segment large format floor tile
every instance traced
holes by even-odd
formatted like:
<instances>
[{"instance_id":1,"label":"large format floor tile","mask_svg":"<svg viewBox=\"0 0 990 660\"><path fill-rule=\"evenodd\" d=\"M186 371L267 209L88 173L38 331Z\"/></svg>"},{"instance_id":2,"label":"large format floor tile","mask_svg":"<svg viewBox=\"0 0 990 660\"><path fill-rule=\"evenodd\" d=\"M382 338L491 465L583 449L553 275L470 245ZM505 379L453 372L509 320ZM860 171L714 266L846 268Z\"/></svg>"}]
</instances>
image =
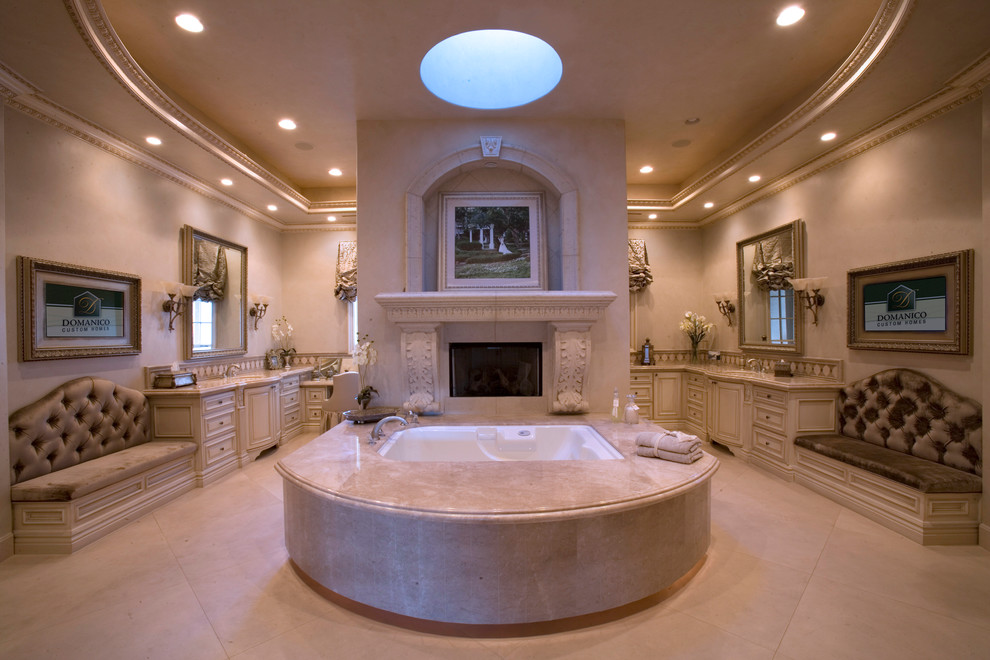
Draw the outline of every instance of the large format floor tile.
<instances>
[{"instance_id":1,"label":"large format floor tile","mask_svg":"<svg viewBox=\"0 0 990 660\"><path fill-rule=\"evenodd\" d=\"M71 556L16 556L0 564L0 656L6 660L100 658L308 659L313 658L493 658L707 658L795 660L822 658L984 658L990 654L990 553L976 547L921 547L806 489L758 470L718 447L710 449L723 462L712 483L712 546L693 578L653 605L625 617L575 630L523 637L487 638L450 637L416 632L368 619L326 600L309 589L291 569L284 543L281 480L273 468L278 459L315 437L308 434L204 489L196 489Z\"/></svg>"}]
</instances>

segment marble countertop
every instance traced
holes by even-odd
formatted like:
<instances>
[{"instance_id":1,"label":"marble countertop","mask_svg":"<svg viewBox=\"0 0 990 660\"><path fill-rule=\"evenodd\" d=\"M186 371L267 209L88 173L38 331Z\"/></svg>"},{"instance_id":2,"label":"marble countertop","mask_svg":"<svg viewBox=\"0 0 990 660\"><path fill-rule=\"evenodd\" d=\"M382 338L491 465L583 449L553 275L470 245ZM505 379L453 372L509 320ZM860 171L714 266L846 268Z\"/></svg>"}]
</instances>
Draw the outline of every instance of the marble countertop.
<instances>
[{"instance_id":1,"label":"marble countertop","mask_svg":"<svg viewBox=\"0 0 990 660\"><path fill-rule=\"evenodd\" d=\"M829 378L809 376L801 376L779 377L772 374L731 367L700 365L685 363L672 363L661 365L630 365L630 373L650 373L668 371L682 371L706 376L715 379L739 382L746 382L756 385L761 385L784 389L803 389L827 387L841 388L845 384Z\"/></svg>"},{"instance_id":2,"label":"marble countertop","mask_svg":"<svg viewBox=\"0 0 990 660\"><path fill-rule=\"evenodd\" d=\"M465 520L530 517L543 519L582 509L600 512L602 507L635 507L679 494L708 480L718 468L718 460L705 452L703 458L688 465L635 455L635 439L638 433L662 428L649 422L633 425L611 422L603 415L493 417L462 414L419 418L419 426L523 424L590 424L622 453L622 460L574 461L453 462L404 462L388 459L376 453L385 438L372 445L368 443L373 424L342 423L276 463L278 473L302 487L351 502L357 507L390 508ZM386 430L398 430L393 422Z\"/></svg>"},{"instance_id":3,"label":"marble countertop","mask_svg":"<svg viewBox=\"0 0 990 660\"><path fill-rule=\"evenodd\" d=\"M212 378L200 380L194 385L175 388L148 388L142 391L146 395L150 394L159 395L185 395L190 393L203 394L218 392L239 387L248 387L274 383L286 377L300 374L312 374L312 367L292 367L275 370L267 370L248 372L240 372L231 377ZM329 385L331 381L321 381Z\"/></svg>"}]
</instances>

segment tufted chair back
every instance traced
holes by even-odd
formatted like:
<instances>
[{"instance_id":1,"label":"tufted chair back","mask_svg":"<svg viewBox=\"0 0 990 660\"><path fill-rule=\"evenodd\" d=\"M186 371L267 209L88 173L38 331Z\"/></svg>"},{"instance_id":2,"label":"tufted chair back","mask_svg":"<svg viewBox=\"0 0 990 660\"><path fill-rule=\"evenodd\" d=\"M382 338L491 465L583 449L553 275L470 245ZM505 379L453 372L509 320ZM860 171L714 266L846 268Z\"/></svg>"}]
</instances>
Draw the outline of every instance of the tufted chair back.
<instances>
[{"instance_id":1,"label":"tufted chair back","mask_svg":"<svg viewBox=\"0 0 990 660\"><path fill-rule=\"evenodd\" d=\"M956 394L922 373L907 369L889 369L841 389L838 403L840 432L844 435L982 476L982 410L980 404Z\"/></svg>"},{"instance_id":2,"label":"tufted chair back","mask_svg":"<svg viewBox=\"0 0 990 660\"><path fill-rule=\"evenodd\" d=\"M105 379L83 377L65 383L42 398L11 414L9 418L9 432L11 484L18 483L137 445L148 441L149 410L145 396L139 391L124 387Z\"/></svg>"}]
</instances>

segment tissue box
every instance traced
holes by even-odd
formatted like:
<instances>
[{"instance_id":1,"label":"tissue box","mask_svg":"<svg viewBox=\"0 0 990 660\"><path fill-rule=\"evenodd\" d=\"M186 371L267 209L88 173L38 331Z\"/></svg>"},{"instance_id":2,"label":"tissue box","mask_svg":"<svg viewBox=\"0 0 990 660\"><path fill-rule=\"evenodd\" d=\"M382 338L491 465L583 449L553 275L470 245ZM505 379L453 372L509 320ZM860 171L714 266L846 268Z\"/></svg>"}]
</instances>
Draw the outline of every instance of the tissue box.
<instances>
[{"instance_id":1,"label":"tissue box","mask_svg":"<svg viewBox=\"0 0 990 660\"><path fill-rule=\"evenodd\" d=\"M197 381L195 373L189 372L181 373L169 373L156 375L153 383L153 387L158 388L175 388L184 386L195 385Z\"/></svg>"}]
</instances>

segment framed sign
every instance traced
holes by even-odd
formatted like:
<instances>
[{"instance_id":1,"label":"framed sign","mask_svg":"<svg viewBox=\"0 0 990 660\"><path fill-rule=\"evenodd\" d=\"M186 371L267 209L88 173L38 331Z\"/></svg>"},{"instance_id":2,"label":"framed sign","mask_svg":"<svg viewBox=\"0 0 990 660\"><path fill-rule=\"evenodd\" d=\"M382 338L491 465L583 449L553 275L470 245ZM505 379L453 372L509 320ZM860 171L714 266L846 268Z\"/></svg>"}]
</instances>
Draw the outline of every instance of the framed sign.
<instances>
[{"instance_id":1,"label":"framed sign","mask_svg":"<svg viewBox=\"0 0 990 660\"><path fill-rule=\"evenodd\" d=\"M438 282L440 289L546 289L544 245L543 193L448 193L441 196L439 263L440 267Z\"/></svg>"},{"instance_id":2,"label":"framed sign","mask_svg":"<svg viewBox=\"0 0 990 660\"><path fill-rule=\"evenodd\" d=\"M19 345L21 361L27 361L140 354L141 349L140 278L132 275L18 256L18 293Z\"/></svg>"},{"instance_id":3,"label":"framed sign","mask_svg":"<svg viewBox=\"0 0 990 660\"><path fill-rule=\"evenodd\" d=\"M848 271L848 347L856 349L907 351L953 354L969 354L971 350L972 320L973 250L966 250Z\"/></svg>"}]
</instances>

